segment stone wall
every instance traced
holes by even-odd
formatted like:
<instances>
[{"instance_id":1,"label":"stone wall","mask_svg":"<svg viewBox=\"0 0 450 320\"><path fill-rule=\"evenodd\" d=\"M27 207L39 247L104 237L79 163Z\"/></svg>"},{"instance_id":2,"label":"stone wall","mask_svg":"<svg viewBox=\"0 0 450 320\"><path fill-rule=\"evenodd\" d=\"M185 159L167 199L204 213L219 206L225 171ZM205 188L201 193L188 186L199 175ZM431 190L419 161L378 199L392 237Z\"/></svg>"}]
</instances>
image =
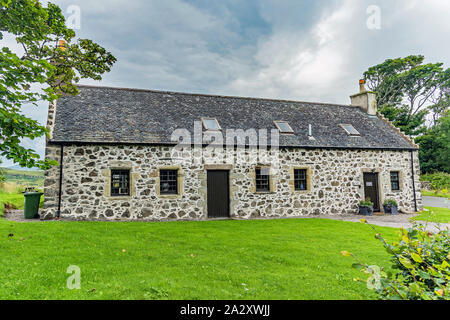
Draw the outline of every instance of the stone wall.
<instances>
[{"instance_id":1,"label":"stone wall","mask_svg":"<svg viewBox=\"0 0 450 320\"><path fill-rule=\"evenodd\" d=\"M381 204L386 198L395 199L399 204L399 209L403 212L414 212L414 207L411 175L410 152L404 151L297 149L279 149L279 163L271 168L272 189L267 193L255 193L254 170L257 165L267 165L271 163L245 161L229 164L216 163L212 160L205 163L175 163L171 159L172 147L148 146L69 145L64 147L63 176L61 206L61 217L77 219L136 220L207 219L207 194L206 185L207 169L230 169L230 215L234 218L269 217L291 217L305 215L357 213L359 201L364 198L363 181L363 172L379 172L380 200ZM109 193L110 169L130 169L132 184L131 197L111 197ZM56 215L57 208L59 169L55 167L45 173L45 218L50 218ZM178 195L160 195L158 185L160 168L179 168L180 191ZM293 185L293 168L305 168L309 175L309 189L305 191L295 191ZM416 193L419 211L422 207L420 191L418 154L414 151ZM390 182L390 171L400 171L400 191L391 191ZM59 159L59 146L48 145L47 156ZM242 151L248 155L254 151Z\"/></svg>"}]
</instances>

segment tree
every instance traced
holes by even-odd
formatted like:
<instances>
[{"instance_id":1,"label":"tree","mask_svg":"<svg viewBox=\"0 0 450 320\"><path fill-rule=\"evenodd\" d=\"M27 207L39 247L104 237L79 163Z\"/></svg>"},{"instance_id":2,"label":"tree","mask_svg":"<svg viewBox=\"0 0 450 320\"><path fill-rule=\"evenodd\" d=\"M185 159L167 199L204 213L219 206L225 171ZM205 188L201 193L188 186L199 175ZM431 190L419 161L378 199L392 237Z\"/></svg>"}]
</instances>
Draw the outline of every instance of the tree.
<instances>
[{"instance_id":1,"label":"tree","mask_svg":"<svg viewBox=\"0 0 450 320\"><path fill-rule=\"evenodd\" d=\"M5 173L3 168L1 166L2 162L0 159L0 183L4 182L5 181L5 177L4 175Z\"/></svg>"},{"instance_id":2,"label":"tree","mask_svg":"<svg viewBox=\"0 0 450 320\"><path fill-rule=\"evenodd\" d=\"M423 64L424 60L424 56L418 55L412 55L404 58L389 59L382 63L370 68L364 73L364 77L370 90L376 91L377 102L380 112L407 134L416 136L424 132L425 117L430 109L436 116L442 112L441 108L447 96L450 80L450 68L444 71L442 63L434 63ZM426 107L431 104L435 105L434 109Z\"/></svg>"},{"instance_id":3,"label":"tree","mask_svg":"<svg viewBox=\"0 0 450 320\"><path fill-rule=\"evenodd\" d=\"M450 173L450 112L448 109L437 121L436 125L428 129L426 133L416 138L415 140L420 146L419 155L422 173L440 172L439 171Z\"/></svg>"},{"instance_id":4,"label":"tree","mask_svg":"<svg viewBox=\"0 0 450 320\"><path fill-rule=\"evenodd\" d=\"M50 3L45 7L37 0L0 0L0 41L5 32L15 36L17 43L21 45L25 53L21 58L7 47L2 47L0 51L0 101L1 105L0 116L0 154L23 166L45 169L56 163L46 160L40 160L38 154L34 151L23 147L19 144L23 138L35 139L47 133L47 129L36 121L21 114L20 109L23 104L28 103L36 104L41 100L51 102L63 95L76 95L78 92L76 84L82 78L101 80L102 73L109 72L116 59L112 54L91 40L87 39L75 39L75 32L66 27L65 19L57 5Z\"/></svg>"},{"instance_id":5,"label":"tree","mask_svg":"<svg viewBox=\"0 0 450 320\"><path fill-rule=\"evenodd\" d=\"M437 150L437 162L440 167L440 170L445 172L450 173L450 110L447 109L446 113L438 120L438 128L437 141L442 147Z\"/></svg>"}]
</instances>

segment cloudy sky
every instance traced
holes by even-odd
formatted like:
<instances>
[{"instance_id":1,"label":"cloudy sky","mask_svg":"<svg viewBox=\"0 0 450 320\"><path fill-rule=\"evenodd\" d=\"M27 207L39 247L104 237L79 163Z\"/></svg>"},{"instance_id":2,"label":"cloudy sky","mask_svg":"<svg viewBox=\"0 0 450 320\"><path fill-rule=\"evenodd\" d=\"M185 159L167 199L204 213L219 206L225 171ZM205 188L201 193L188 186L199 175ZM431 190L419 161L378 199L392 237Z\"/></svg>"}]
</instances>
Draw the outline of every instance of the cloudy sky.
<instances>
[{"instance_id":1,"label":"cloudy sky","mask_svg":"<svg viewBox=\"0 0 450 320\"><path fill-rule=\"evenodd\" d=\"M428 62L443 62L446 68L450 66L450 25L449 21L450 1L445 0L234 0L55 0L71 24L77 22L73 13L80 11L80 28L76 30L79 37L92 39L111 51L119 60L101 82L82 79L81 83L111 86L156 89L190 92L288 99L349 104L349 95L358 92L358 80L366 69L389 58L403 57L412 54L423 54ZM42 104L37 107L24 107L25 113L45 124L47 106ZM43 154L44 144L43 139L24 143ZM11 39L6 39L1 46L13 46ZM4 161L4 165L11 165L10 161Z\"/></svg>"}]
</instances>

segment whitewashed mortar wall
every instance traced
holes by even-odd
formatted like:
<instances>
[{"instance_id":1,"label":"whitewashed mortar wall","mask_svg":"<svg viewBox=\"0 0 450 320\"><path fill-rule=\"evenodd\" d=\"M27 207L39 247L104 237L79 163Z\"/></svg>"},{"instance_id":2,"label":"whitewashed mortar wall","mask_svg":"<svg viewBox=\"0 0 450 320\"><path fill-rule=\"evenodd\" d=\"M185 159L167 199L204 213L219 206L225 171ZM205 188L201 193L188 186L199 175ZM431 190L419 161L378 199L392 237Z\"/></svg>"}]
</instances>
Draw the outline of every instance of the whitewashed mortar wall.
<instances>
[{"instance_id":1,"label":"whitewashed mortar wall","mask_svg":"<svg viewBox=\"0 0 450 320\"><path fill-rule=\"evenodd\" d=\"M381 204L386 198L397 200L401 212L414 212L414 207L410 155L409 151L347 150L301 149L280 149L280 172L272 177L276 189L274 193L258 194L251 191L254 186L254 165L246 162L234 165L230 172L230 216L237 218L268 217L291 217L304 215L357 213L359 201L363 198L363 172L369 172L373 169L379 173L380 193ZM158 195L156 173L159 168L173 164L171 160L163 160L172 156L170 147L154 146L103 146L97 145L79 146L72 145L64 147L63 177L61 209L61 217L75 219L140 220L207 219L206 198L206 170L203 164L180 165L183 181L183 193L177 198L163 198ZM104 174L112 167L116 167L121 163L125 166L130 166L134 181L134 195L126 199L120 198L116 199L105 196L108 179ZM45 183L45 208L43 216L47 219L55 216L57 211L59 179L59 167L54 167L46 172ZM292 167L306 167L310 169L312 186L308 192L293 192L290 185ZM419 211L422 207L419 177L419 164L417 152L414 152L416 194ZM400 191L391 191L390 182L390 171L401 171ZM47 149L47 157L59 160L59 146L49 145Z\"/></svg>"}]
</instances>

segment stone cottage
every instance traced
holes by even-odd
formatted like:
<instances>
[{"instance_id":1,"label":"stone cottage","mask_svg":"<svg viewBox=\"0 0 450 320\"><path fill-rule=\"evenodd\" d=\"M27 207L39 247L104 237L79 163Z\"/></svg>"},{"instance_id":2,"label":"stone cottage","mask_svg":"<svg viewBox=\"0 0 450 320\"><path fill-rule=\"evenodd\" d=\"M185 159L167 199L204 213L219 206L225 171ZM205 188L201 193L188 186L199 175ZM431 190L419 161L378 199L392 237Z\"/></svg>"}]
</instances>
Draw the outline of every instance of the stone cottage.
<instances>
[{"instance_id":1,"label":"stone cottage","mask_svg":"<svg viewBox=\"0 0 450 320\"><path fill-rule=\"evenodd\" d=\"M48 123L50 134L46 148L46 157L56 160L61 164L45 172L45 204L42 219L58 217L78 219L137 220L166 220L175 219L194 220L214 218L292 217L304 215L357 213L360 200L370 198L376 211L383 211L382 202L387 199L396 199L401 212L409 213L422 209L419 181L418 145L377 112L374 92L366 92L362 81L359 93L351 96L351 105L345 105L184 93L79 85L79 96L64 96L49 106Z\"/></svg>"}]
</instances>

